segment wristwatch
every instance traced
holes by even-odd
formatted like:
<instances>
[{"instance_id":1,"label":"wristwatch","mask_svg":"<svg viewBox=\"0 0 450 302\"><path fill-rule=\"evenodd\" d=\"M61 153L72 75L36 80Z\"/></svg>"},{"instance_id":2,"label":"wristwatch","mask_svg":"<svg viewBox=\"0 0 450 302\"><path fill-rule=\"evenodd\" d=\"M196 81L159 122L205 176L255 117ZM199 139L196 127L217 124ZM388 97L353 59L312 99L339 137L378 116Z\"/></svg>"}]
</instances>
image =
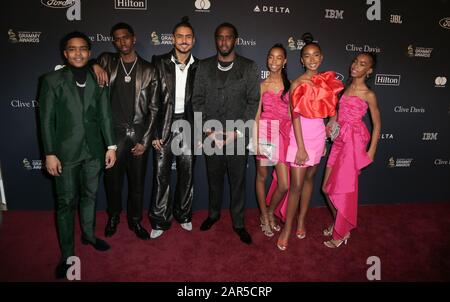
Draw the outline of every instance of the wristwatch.
<instances>
[{"instance_id":1,"label":"wristwatch","mask_svg":"<svg viewBox=\"0 0 450 302\"><path fill-rule=\"evenodd\" d=\"M117 149L117 145L111 145L107 147L108 150L112 150L116 151Z\"/></svg>"}]
</instances>

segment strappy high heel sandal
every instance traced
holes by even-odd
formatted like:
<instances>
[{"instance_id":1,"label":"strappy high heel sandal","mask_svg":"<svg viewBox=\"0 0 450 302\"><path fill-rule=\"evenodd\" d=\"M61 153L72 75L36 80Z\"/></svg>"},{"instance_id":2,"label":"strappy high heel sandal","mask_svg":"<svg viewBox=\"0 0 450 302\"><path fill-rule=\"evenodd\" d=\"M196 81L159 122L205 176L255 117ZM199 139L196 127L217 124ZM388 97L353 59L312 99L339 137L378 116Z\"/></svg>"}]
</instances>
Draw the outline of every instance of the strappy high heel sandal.
<instances>
[{"instance_id":1,"label":"strappy high heel sandal","mask_svg":"<svg viewBox=\"0 0 450 302\"><path fill-rule=\"evenodd\" d=\"M286 250L288 246L288 241L286 240L282 240L280 237L277 242L277 246L279 250L284 251Z\"/></svg>"},{"instance_id":2,"label":"strappy high heel sandal","mask_svg":"<svg viewBox=\"0 0 450 302\"><path fill-rule=\"evenodd\" d=\"M274 236L274 232L273 234L271 227L269 223L264 223L264 219L261 217L260 218L260 226L262 231L265 236L270 237Z\"/></svg>"},{"instance_id":3,"label":"strappy high heel sandal","mask_svg":"<svg viewBox=\"0 0 450 302\"><path fill-rule=\"evenodd\" d=\"M341 246L343 242L346 245L350 237L350 233L349 233L343 238L339 240L333 240L325 241L324 244L326 246L329 248L337 248Z\"/></svg>"},{"instance_id":4,"label":"strappy high heel sandal","mask_svg":"<svg viewBox=\"0 0 450 302\"><path fill-rule=\"evenodd\" d=\"M296 235L298 239L304 239L306 236L306 230L304 229L300 229L299 231L299 228L296 232Z\"/></svg>"},{"instance_id":5,"label":"strappy high heel sandal","mask_svg":"<svg viewBox=\"0 0 450 302\"><path fill-rule=\"evenodd\" d=\"M274 213L269 213L269 224L272 230L277 232L281 231L281 227L280 225L276 223L275 218L273 214Z\"/></svg>"},{"instance_id":6,"label":"strappy high heel sandal","mask_svg":"<svg viewBox=\"0 0 450 302\"><path fill-rule=\"evenodd\" d=\"M334 224L329 225L327 228L326 227L323 231L323 235L328 237L331 236L332 236L334 228Z\"/></svg>"}]
</instances>

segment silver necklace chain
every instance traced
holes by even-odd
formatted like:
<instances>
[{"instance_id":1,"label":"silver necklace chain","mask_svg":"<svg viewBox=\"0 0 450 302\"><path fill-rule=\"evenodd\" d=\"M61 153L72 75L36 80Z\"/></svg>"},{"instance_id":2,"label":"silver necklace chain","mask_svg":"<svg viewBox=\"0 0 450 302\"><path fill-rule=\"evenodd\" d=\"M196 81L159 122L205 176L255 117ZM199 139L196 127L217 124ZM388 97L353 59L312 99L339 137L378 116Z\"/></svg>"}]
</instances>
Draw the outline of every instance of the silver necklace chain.
<instances>
[{"instance_id":1,"label":"silver necklace chain","mask_svg":"<svg viewBox=\"0 0 450 302\"><path fill-rule=\"evenodd\" d=\"M234 64L234 62L232 62L229 66L225 67L224 68L221 64L220 66L220 62L219 61L217 66L219 70L223 71L227 71L231 70Z\"/></svg>"},{"instance_id":2,"label":"silver necklace chain","mask_svg":"<svg viewBox=\"0 0 450 302\"><path fill-rule=\"evenodd\" d=\"M120 58L121 64L125 73L124 81L127 83L131 82L131 77L130 75L134 68L137 61L137 57L136 57L134 62L129 72L128 73L124 65L122 58Z\"/></svg>"}]
</instances>

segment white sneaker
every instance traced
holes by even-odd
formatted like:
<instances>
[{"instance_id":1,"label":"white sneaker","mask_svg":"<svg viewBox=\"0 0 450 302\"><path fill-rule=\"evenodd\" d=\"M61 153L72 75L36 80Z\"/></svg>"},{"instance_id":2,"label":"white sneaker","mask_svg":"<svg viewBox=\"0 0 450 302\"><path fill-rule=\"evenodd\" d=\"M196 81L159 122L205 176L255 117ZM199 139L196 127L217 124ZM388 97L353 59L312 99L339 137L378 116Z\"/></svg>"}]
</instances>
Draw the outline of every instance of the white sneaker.
<instances>
[{"instance_id":1,"label":"white sneaker","mask_svg":"<svg viewBox=\"0 0 450 302\"><path fill-rule=\"evenodd\" d=\"M188 231L192 231L192 223L190 222L186 222L188 223L183 223L179 225L185 230Z\"/></svg>"},{"instance_id":2,"label":"white sneaker","mask_svg":"<svg viewBox=\"0 0 450 302\"><path fill-rule=\"evenodd\" d=\"M150 236L150 238L154 239L159 237L165 232L162 230L152 229Z\"/></svg>"}]
</instances>

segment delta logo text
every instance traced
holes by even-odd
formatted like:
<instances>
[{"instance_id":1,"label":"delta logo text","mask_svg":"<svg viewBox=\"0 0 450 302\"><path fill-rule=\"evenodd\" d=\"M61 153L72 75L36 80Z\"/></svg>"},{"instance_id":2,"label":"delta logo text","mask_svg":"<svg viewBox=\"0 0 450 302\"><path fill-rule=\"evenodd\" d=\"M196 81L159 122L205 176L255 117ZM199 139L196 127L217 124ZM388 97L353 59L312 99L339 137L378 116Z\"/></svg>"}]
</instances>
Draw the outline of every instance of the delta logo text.
<instances>
[{"instance_id":1,"label":"delta logo text","mask_svg":"<svg viewBox=\"0 0 450 302\"><path fill-rule=\"evenodd\" d=\"M115 7L113 7L117 10L119 9L128 10L147 10L147 0L115 0L114 3Z\"/></svg>"},{"instance_id":2,"label":"delta logo text","mask_svg":"<svg viewBox=\"0 0 450 302\"><path fill-rule=\"evenodd\" d=\"M290 14L291 12L289 8L290 7L276 6L271 6L261 5L263 6L256 5L254 9L253 8L253 12L258 13L273 13L286 14Z\"/></svg>"},{"instance_id":3,"label":"delta logo text","mask_svg":"<svg viewBox=\"0 0 450 302\"><path fill-rule=\"evenodd\" d=\"M211 2L210 0L196 0L194 3L196 13L197 12L210 12Z\"/></svg>"},{"instance_id":4,"label":"delta logo text","mask_svg":"<svg viewBox=\"0 0 450 302\"><path fill-rule=\"evenodd\" d=\"M401 77L400 75L386 74L376 74L375 79L375 85L380 85L395 86L399 86Z\"/></svg>"},{"instance_id":5,"label":"delta logo text","mask_svg":"<svg viewBox=\"0 0 450 302\"><path fill-rule=\"evenodd\" d=\"M391 133L384 133L380 134L380 139L383 140L392 140L394 139L394 135Z\"/></svg>"},{"instance_id":6,"label":"delta logo text","mask_svg":"<svg viewBox=\"0 0 450 302\"><path fill-rule=\"evenodd\" d=\"M9 42L14 44L15 43L38 43L40 42L40 38L41 32L31 31L15 31L9 28L8 32Z\"/></svg>"}]
</instances>

